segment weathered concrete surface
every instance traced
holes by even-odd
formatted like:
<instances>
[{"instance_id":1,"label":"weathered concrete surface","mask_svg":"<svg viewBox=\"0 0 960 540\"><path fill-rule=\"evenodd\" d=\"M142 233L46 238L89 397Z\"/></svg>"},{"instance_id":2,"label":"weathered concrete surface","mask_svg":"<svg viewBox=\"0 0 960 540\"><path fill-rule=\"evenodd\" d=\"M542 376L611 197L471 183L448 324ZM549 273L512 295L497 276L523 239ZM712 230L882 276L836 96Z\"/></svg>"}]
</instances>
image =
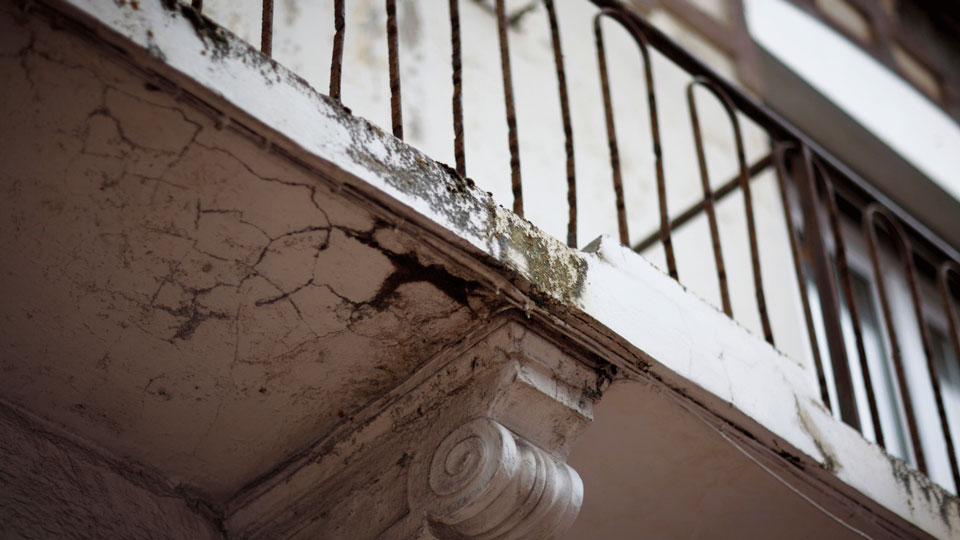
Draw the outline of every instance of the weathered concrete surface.
<instances>
[{"instance_id":1,"label":"weathered concrete surface","mask_svg":"<svg viewBox=\"0 0 960 540\"><path fill-rule=\"evenodd\" d=\"M441 269L425 254L411 250L417 241L367 212L330 195L329 189L276 155L266 154L234 129L218 129L212 119L179 102L68 33L51 32L44 22L3 5L0 75L4 81L1 215L3 260L0 394L5 398L82 433L120 456L134 456L157 467L174 485L187 485L218 502L350 416L363 404L408 376L422 361L478 321L491 305L472 283Z\"/></svg>"},{"instance_id":2,"label":"weathered concrete surface","mask_svg":"<svg viewBox=\"0 0 960 540\"><path fill-rule=\"evenodd\" d=\"M162 489L147 471L134 469L118 460L103 458L103 452L86 447L59 430L25 413L0 404L0 536L6 540L135 538L163 540L211 540L223 538L218 526L199 501L188 502L180 493Z\"/></svg>"},{"instance_id":3,"label":"weathered concrete surface","mask_svg":"<svg viewBox=\"0 0 960 540\"><path fill-rule=\"evenodd\" d=\"M485 328L491 312L508 306L551 334L562 336L563 347L594 357L604 379L624 374L676 395L715 426L728 426L755 451L795 474L798 490L812 482L896 531L920 529L943 538L960 529L957 500L927 482L916 471L890 468L898 463L825 414L802 366L786 358L644 262L602 245L596 254L578 254L497 206L468 182L313 93L285 71L183 10L152 2L81 2L57 5L75 18L98 17L106 25L96 37L38 3L39 16L25 16L4 4L2 70L16 99L5 102L11 144L3 146L3 214L12 226L2 228L3 264L2 395L133 461L148 463L168 479L230 510L284 476L287 467L315 458L369 421L390 421L375 408L379 399L408 394L413 380L449 346ZM49 32L45 16L57 20L62 32ZM124 31L132 43L104 29ZM127 51L116 56L104 42Z\"/></svg>"}]
</instances>

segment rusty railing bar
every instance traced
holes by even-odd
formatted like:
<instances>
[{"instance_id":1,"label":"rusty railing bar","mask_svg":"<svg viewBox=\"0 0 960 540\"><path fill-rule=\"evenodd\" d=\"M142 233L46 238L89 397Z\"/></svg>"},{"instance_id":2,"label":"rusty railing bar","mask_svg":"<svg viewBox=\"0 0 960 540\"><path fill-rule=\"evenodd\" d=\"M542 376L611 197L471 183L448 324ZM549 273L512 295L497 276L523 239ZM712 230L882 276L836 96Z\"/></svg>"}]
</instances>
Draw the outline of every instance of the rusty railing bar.
<instances>
[{"instance_id":1,"label":"rusty railing bar","mask_svg":"<svg viewBox=\"0 0 960 540\"><path fill-rule=\"evenodd\" d=\"M516 118L509 51L508 27L505 12L504 0L496 0L495 4L501 62L501 66L509 143L512 190L514 199L513 204L513 212L519 216L523 217L523 200L517 123Z\"/></svg>"},{"instance_id":2,"label":"rusty railing bar","mask_svg":"<svg viewBox=\"0 0 960 540\"><path fill-rule=\"evenodd\" d=\"M759 253L752 199L741 129L735 108L727 95L710 80L702 78L696 78L688 87L688 102L691 108L691 115L695 117L696 111L695 101L693 90L694 86L700 86L711 92L718 100L727 114L733 129L738 164L740 173L739 182L743 196L752 268L754 280L755 297L765 339L769 344L774 344L772 329L769 319L763 287ZM702 143L700 139L699 124L694 131L697 138L698 154L703 154ZM701 160L702 170L702 178L706 178L706 162L705 157Z\"/></svg>"},{"instance_id":3,"label":"rusty railing bar","mask_svg":"<svg viewBox=\"0 0 960 540\"><path fill-rule=\"evenodd\" d=\"M725 91L738 110L762 126L777 140L796 140L811 150L825 165L839 173L845 181L854 186L871 199L880 203L931 247L950 259L960 262L960 253L928 228L869 183L823 147L781 116L723 79L720 75L659 30L631 11L622 0L589 0L600 8L618 9L644 32L649 44L692 76L707 76Z\"/></svg>"},{"instance_id":4,"label":"rusty railing bar","mask_svg":"<svg viewBox=\"0 0 960 540\"><path fill-rule=\"evenodd\" d=\"M673 279L679 279L672 239L666 194L666 184L663 163L662 148L659 125L659 119L649 46L643 30L617 10L604 9L594 17L594 28L598 53L601 59L601 82L604 93L604 101L611 151L611 159L612 165L616 141L613 128L612 99L610 95L605 58L605 53L600 22L603 16L607 16L615 20L629 33L640 50L643 61L648 108L650 115L650 124L657 181L658 204L660 217L659 239L664 246L668 272ZM627 232L625 203L623 198L622 181L619 169L619 157L617 156L614 180L617 193L618 220L620 225L621 241L623 245L629 246L629 236Z\"/></svg>"},{"instance_id":5,"label":"rusty railing bar","mask_svg":"<svg viewBox=\"0 0 960 540\"><path fill-rule=\"evenodd\" d=\"M708 170L694 93L696 86L703 84L700 80L695 79L686 86L687 100L695 143L703 196L704 209L707 215L721 298L724 313L733 318L733 313L728 288L724 260L719 235L719 229L714 208L715 200L710 183Z\"/></svg>"},{"instance_id":6,"label":"rusty railing bar","mask_svg":"<svg viewBox=\"0 0 960 540\"><path fill-rule=\"evenodd\" d=\"M800 149L802 158L800 174L796 184L803 214L804 236L803 246L807 257L812 263L814 281L819 295L821 311L836 389L841 419L855 429L862 432L859 414L856 406L852 382L840 320L840 303L833 271L828 250L823 240L822 225L817 197L812 153L810 148L801 142Z\"/></svg>"},{"instance_id":7,"label":"rusty railing bar","mask_svg":"<svg viewBox=\"0 0 960 540\"><path fill-rule=\"evenodd\" d=\"M333 100L341 101L341 88L342 66L345 31L345 0L335 0L334 5L334 26L335 30L331 63L329 89L329 95Z\"/></svg>"},{"instance_id":8,"label":"rusty railing bar","mask_svg":"<svg viewBox=\"0 0 960 540\"><path fill-rule=\"evenodd\" d=\"M862 225L866 239L873 269L874 277L873 281L879 297L888 339L890 343L891 355L896 373L918 469L927 475L925 455L922 447L910 392L903 365L903 359L884 279L880 264L878 239L876 234L877 218L882 217L887 221L890 233L897 246L898 253L907 267L907 279L916 310L920 310L916 293L911 250L908 241L896 221L882 206L875 202L867 206L862 217ZM918 313L921 317L918 319L924 350L929 362L929 346L926 336L926 330L922 320L922 314ZM934 379L935 390L937 385Z\"/></svg>"},{"instance_id":9,"label":"rusty railing bar","mask_svg":"<svg viewBox=\"0 0 960 540\"><path fill-rule=\"evenodd\" d=\"M705 204L702 200L689 207L670 222L671 232L683 226L704 211ZM740 180L739 173L713 191L715 202L719 202L738 189ZM762 172L773 163L774 157L770 152L747 167L749 177L752 181ZM632 247L633 250L639 253L652 246L660 240L660 233L658 229Z\"/></svg>"},{"instance_id":10,"label":"rusty railing bar","mask_svg":"<svg viewBox=\"0 0 960 540\"><path fill-rule=\"evenodd\" d=\"M935 361L933 357L929 334L923 313L923 308L916 281L916 270L913 255L913 250L909 240L899 223L895 222L891 216L886 217L894 225L894 229L903 242L904 256L907 269L907 276L916 318L929 374L937 407L940 422L947 449L948 456L955 482L958 476L954 445L947 419Z\"/></svg>"},{"instance_id":11,"label":"rusty railing bar","mask_svg":"<svg viewBox=\"0 0 960 540\"><path fill-rule=\"evenodd\" d=\"M575 164L573 134L568 94L559 29L553 0L543 0L547 12L558 82L558 88L565 139L566 167L568 186L568 205L569 211L567 241L567 246L577 248L577 202Z\"/></svg>"},{"instance_id":12,"label":"rusty railing bar","mask_svg":"<svg viewBox=\"0 0 960 540\"><path fill-rule=\"evenodd\" d=\"M389 81L391 97L391 118L393 135L399 139L403 140L403 129L400 74L397 19L396 10L396 0L386 0L386 9L387 21L386 25L388 48Z\"/></svg>"},{"instance_id":13,"label":"rusty railing bar","mask_svg":"<svg viewBox=\"0 0 960 540\"><path fill-rule=\"evenodd\" d=\"M836 194L832 180L816 158L813 163L815 169L820 175L824 188L828 218L835 244L835 259L844 295L844 299L849 312L854 333L859 362L863 376L871 418L877 444L886 449L872 379L869 368L862 332L859 310L856 304L850 272L844 238L840 227L839 210L836 201Z\"/></svg>"},{"instance_id":14,"label":"rusty railing bar","mask_svg":"<svg viewBox=\"0 0 960 540\"><path fill-rule=\"evenodd\" d=\"M274 5L274 0L263 0L262 5L261 45L261 52L267 56L272 56L273 27Z\"/></svg>"},{"instance_id":15,"label":"rusty railing bar","mask_svg":"<svg viewBox=\"0 0 960 540\"><path fill-rule=\"evenodd\" d=\"M950 291L947 274L952 272L960 282L960 265L953 261L948 260L941 264L938 273L938 283L948 324L948 331L953 348L955 361L960 365L960 325L957 320L956 311ZM956 453L952 440L948 438L948 450L956 494L960 494L960 467L957 462ZM945 411L940 410L941 422L947 422Z\"/></svg>"},{"instance_id":16,"label":"rusty railing bar","mask_svg":"<svg viewBox=\"0 0 960 540\"><path fill-rule=\"evenodd\" d=\"M776 176L781 197L783 211L794 268L801 299L805 323L816 370L822 401L828 410L832 411L827 383L812 315L801 259L796 229L794 226L786 182L785 152L791 147L797 147L792 143L775 143L773 151Z\"/></svg>"},{"instance_id":17,"label":"rusty railing bar","mask_svg":"<svg viewBox=\"0 0 960 540\"><path fill-rule=\"evenodd\" d=\"M451 29L451 58L453 93L452 98L454 141L454 152L457 172L462 177L466 178L465 149L465 141L463 121L462 74L461 41L460 27L459 0L449 0L449 10Z\"/></svg>"},{"instance_id":18,"label":"rusty railing bar","mask_svg":"<svg viewBox=\"0 0 960 540\"><path fill-rule=\"evenodd\" d=\"M607 68L605 46L600 21L603 14L610 10L603 10L593 18L595 45L597 51L599 72L604 108L609 152L616 203L616 207L620 242L623 246L629 244L629 235L626 214L618 145L612 107L612 98L609 86L609 80Z\"/></svg>"}]
</instances>

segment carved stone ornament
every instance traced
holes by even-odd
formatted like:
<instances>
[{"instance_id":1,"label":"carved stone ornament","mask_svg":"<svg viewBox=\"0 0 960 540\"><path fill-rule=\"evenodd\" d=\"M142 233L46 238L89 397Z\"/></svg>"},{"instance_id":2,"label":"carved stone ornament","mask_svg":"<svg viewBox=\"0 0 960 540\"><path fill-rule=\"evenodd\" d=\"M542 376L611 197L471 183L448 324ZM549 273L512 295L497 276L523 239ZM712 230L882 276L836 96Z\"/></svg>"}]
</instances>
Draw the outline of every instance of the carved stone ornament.
<instances>
[{"instance_id":1,"label":"carved stone ornament","mask_svg":"<svg viewBox=\"0 0 960 540\"><path fill-rule=\"evenodd\" d=\"M567 530L577 516L583 500L583 484L578 474L567 465L541 449L518 437L502 425L488 418L478 418L464 424L453 431L440 443L430 462L427 482L411 490L412 502L425 509L429 519L439 529L455 531L455 536L477 539L552 539Z\"/></svg>"}]
</instances>

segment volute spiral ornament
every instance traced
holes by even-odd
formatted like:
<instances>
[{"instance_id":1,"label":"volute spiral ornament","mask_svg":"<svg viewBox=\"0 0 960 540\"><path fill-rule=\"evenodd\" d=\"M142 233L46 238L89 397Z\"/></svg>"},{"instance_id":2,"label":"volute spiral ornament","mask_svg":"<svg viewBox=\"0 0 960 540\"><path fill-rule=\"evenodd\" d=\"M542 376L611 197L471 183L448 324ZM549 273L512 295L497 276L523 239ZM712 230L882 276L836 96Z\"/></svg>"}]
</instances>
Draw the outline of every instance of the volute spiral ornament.
<instances>
[{"instance_id":1,"label":"volute spiral ornament","mask_svg":"<svg viewBox=\"0 0 960 540\"><path fill-rule=\"evenodd\" d=\"M488 418L479 418L468 422L453 431L440 443L430 462L427 485L416 496L423 496L431 521L453 530L460 535L476 539L532 539L551 538L565 531L573 522L582 504L583 486L579 475L568 466L541 449L516 436L505 427Z\"/></svg>"}]
</instances>

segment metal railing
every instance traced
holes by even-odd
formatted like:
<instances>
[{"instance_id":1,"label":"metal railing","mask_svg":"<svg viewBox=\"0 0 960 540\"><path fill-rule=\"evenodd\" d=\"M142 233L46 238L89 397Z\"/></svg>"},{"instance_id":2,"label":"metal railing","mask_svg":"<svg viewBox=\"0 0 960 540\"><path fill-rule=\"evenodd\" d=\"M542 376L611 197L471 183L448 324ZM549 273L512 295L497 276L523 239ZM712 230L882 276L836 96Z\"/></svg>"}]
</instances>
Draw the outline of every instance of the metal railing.
<instances>
[{"instance_id":1,"label":"metal railing","mask_svg":"<svg viewBox=\"0 0 960 540\"><path fill-rule=\"evenodd\" d=\"M658 243L663 246L669 276L679 279L671 232L704 213L707 217L723 312L733 315L715 207L719 201L739 190L743 197L754 289L764 340L775 343L764 293L750 181L771 168L776 174L805 323L824 405L832 406L820 344L824 342L829 353L840 418L859 431L865 411L858 411L841 322L844 307L851 320L858 364L865 383L869 413L877 443L886 445L868 363L861 319L854 296L850 267L841 221L859 218L869 251L876 291L918 470L927 473L927 463L904 365L919 359L904 358L879 253L892 243L903 267L922 344L955 488L960 490L960 470L940 388L940 380L930 343L923 310L943 310L956 359L960 359L960 336L956 312L960 277L960 256L957 251L786 120L748 96L617 0L590 0L597 8L593 25L620 242L630 245L618 140L615 125L602 20L612 20L631 36L642 57L654 158L660 225L653 234L632 246L640 252ZM675 217L669 217L651 47L691 76L686 92L701 181L702 199ZM703 88L718 100L731 124L736 152L737 176L715 189L711 187L694 89ZM564 135L569 213L567 244L577 247L577 202L574 140L561 39L553 0L542 0L548 19ZM516 109L511 71L508 21L503 0L494 0L508 139L514 212L522 216L524 210ZM456 170L462 177L468 175L465 145L460 10L460 0L449 0L451 54L453 144ZM395 0L385 0L392 133L403 139L402 97ZM331 19L335 27L330 73L329 97L340 101L345 27L345 0L335 0ZM772 143L772 151L752 164L747 164L739 118L741 114L766 131ZM273 37L273 0L262 0L261 50L269 56ZM918 290L918 279L933 283L940 297L941 306L924 305ZM806 283L814 282L821 313L814 314ZM813 319L822 316L824 335L818 337ZM202 10L202 0L192 0L193 9ZM793 216L797 205L803 216Z\"/></svg>"}]
</instances>

